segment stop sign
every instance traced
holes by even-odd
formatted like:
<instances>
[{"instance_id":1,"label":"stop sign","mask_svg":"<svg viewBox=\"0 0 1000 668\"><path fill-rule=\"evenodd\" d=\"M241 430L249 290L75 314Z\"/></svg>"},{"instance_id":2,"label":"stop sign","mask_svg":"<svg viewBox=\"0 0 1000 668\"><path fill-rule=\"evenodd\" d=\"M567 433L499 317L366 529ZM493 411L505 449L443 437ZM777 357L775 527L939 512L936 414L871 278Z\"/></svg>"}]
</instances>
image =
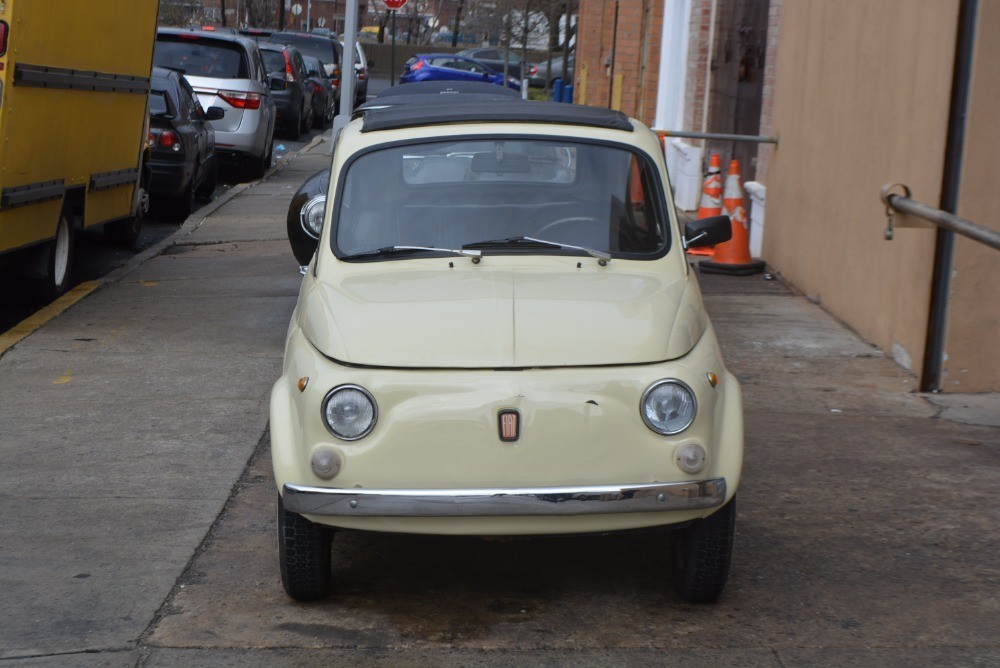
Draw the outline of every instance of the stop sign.
<instances>
[{"instance_id":1,"label":"stop sign","mask_svg":"<svg viewBox=\"0 0 1000 668\"><path fill-rule=\"evenodd\" d=\"M406 5L407 0L383 0L388 9L393 10L398 10Z\"/></svg>"}]
</instances>

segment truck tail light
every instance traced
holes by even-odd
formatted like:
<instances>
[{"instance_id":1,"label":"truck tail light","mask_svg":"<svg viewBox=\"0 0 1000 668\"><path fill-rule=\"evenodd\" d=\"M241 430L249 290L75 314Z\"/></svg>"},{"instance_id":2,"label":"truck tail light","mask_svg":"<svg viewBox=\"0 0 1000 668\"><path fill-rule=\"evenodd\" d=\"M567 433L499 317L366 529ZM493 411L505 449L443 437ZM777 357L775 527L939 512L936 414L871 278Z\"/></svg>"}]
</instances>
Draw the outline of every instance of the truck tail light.
<instances>
[{"instance_id":1,"label":"truck tail light","mask_svg":"<svg viewBox=\"0 0 1000 668\"><path fill-rule=\"evenodd\" d=\"M262 101L262 97L259 93L235 91L220 90L217 95L234 108L254 110L259 109Z\"/></svg>"},{"instance_id":2,"label":"truck tail light","mask_svg":"<svg viewBox=\"0 0 1000 668\"><path fill-rule=\"evenodd\" d=\"M0 58L6 54L9 34L9 27L8 23L4 21L0 21Z\"/></svg>"}]
</instances>

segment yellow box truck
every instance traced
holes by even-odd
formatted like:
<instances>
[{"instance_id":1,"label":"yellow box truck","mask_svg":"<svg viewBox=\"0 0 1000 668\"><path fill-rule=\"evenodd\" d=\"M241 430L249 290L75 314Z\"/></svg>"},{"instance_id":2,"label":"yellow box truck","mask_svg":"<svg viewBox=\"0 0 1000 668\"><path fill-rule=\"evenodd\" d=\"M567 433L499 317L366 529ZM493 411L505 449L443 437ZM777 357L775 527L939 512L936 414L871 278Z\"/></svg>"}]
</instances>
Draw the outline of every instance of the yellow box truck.
<instances>
[{"instance_id":1,"label":"yellow box truck","mask_svg":"<svg viewBox=\"0 0 1000 668\"><path fill-rule=\"evenodd\" d=\"M134 244L148 203L143 172L148 128L148 95L159 0L0 0L0 272L37 278L43 293L55 296L67 289L75 251L74 236L81 230L104 224L106 236L117 243Z\"/></svg>"}]
</instances>

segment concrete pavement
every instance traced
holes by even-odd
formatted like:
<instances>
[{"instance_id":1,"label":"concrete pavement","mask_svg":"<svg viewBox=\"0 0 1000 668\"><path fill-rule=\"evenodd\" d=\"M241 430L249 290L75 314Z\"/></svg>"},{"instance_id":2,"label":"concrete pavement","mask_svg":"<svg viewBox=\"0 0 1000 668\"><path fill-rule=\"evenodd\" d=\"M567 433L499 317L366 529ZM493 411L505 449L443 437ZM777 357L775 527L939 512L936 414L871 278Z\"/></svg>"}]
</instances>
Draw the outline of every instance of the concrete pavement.
<instances>
[{"instance_id":1,"label":"concrete pavement","mask_svg":"<svg viewBox=\"0 0 1000 668\"><path fill-rule=\"evenodd\" d=\"M731 586L715 607L680 604L666 587L664 543L646 536L518 541L341 534L335 543L335 574L342 587L330 600L314 605L291 603L282 593L277 571L267 433L267 395L280 369L283 339L300 280L283 228L290 195L309 174L329 164L328 144L316 144L257 184L237 188L162 244L140 256L75 305L24 338L0 357L0 661L14 665L525 665L595 665L681 662L690 665L1000 665L996 621L1000 616L1000 514L995 502L1000 486L1000 400L996 395L927 397L914 392L914 378L779 280L702 276L703 291L731 369L743 381L747 427L747 458Z\"/></svg>"}]
</instances>

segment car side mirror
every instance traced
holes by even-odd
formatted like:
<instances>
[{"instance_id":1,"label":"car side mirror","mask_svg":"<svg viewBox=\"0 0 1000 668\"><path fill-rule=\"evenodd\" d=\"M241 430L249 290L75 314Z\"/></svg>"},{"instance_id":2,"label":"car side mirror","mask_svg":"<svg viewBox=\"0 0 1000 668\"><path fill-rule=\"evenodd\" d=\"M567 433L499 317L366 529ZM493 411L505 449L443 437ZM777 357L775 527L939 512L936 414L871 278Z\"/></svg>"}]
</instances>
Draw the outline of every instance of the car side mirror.
<instances>
[{"instance_id":1,"label":"car side mirror","mask_svg":"<svg viewBox=\"0 0 1000 668\"><path fill-rule=\"evenodd\" d=\"M215 106L210 106L204 115L205 119L209 121L219 120L225 117L225 111L223 108Z\"/></svg>"},{"instance_id":2,"label":"car side mirror","mask_svg":"<svg viewBox=\"0 0 1000 668\"><path fill-rule=\"evenodd\" d=\"M285 77L271 74L268 78L268 82L270 90L284 90L286 87Z\"/></svg>"},{"instance_id":3,"label":"car side mirror","mask_svg":"<svg viewBox=\"0 0 1000 668\"><path fill-rule=\"evenodd\" d=\"M686 248L695 248L715 245L728 241L732 235L732 225L729 215L721 215L688 222L684 226L684 243Z\"/></svg>"}]
</instances>

